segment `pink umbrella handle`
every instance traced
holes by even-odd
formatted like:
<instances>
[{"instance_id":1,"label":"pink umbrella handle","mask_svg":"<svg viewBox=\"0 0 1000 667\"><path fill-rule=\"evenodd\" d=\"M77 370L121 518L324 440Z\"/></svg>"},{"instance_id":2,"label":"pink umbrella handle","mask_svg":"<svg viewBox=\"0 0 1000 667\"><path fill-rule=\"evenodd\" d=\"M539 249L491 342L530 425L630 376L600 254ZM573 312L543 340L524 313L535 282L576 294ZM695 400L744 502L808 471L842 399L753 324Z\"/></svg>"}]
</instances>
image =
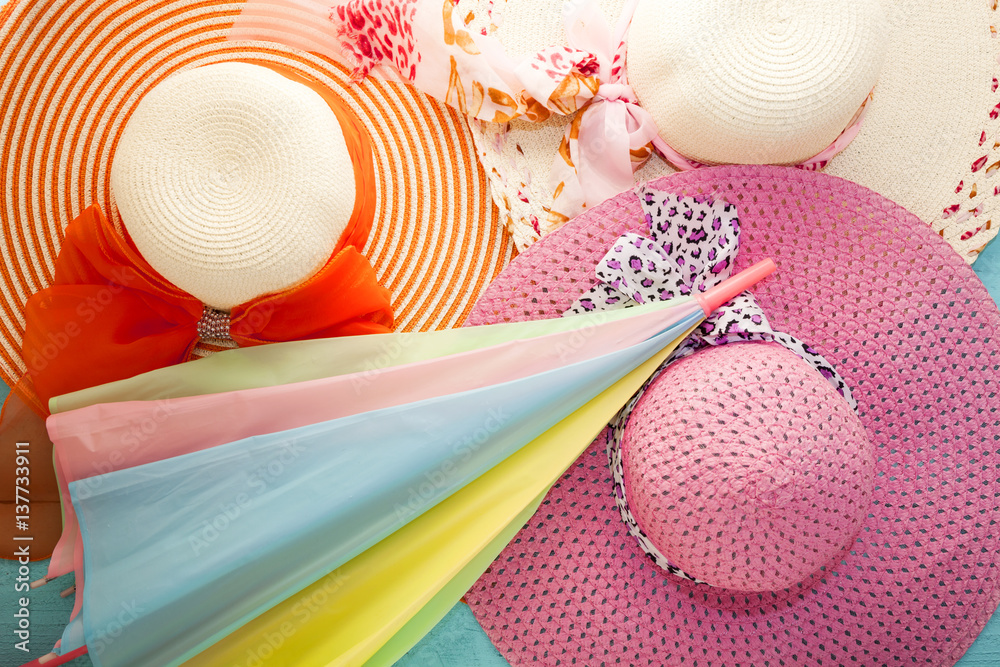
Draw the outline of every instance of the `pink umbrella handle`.
<instances>
[{"instance_id":1,"label":"pink umbrella handle","mask_svg":"<svg viewBox=\"0 0 1000 667\"><path fill-rule=\"evenodd\" d=\"M769 258L760 261L746 269L702 293L694 295L701 306L706 316L710 315L721 306L750 287L768 276L775 271L776 266L773 260Z\"/></svg>"}]
</instances>

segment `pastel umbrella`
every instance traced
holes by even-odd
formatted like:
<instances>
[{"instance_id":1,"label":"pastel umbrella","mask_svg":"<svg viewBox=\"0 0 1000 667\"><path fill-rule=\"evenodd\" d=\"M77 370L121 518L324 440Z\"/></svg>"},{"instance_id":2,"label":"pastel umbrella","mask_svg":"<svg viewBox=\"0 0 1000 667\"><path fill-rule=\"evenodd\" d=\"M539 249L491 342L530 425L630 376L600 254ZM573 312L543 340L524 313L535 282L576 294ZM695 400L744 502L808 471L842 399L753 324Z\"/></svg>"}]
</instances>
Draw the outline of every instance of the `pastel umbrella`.
<instances>
[{"instance_id":1,"label":"pastel umbrella","mask_svg":"<svg viewBox=\"0 0 1000 667\"><path fill-rule=\"evenodd\" d=\"M171 664L191 656L338 565L343 564L510 455L699 322L712 308L703 303L695 306L664 331L624 349L501 384L387 408L267 436L261 436L106 474L96 494L75 482L69 487L82 522L87 586L84 595L84 627L97 664ZM114 641L107 641L107 628L114 626L122 599L142 589L141 612ZM198 526L210 526L233 501L239 509L217 539L198 538ZM727 288L739 292L746 283L735 279ZM247 496L250 488L259 488L259 498Z\"/></svg>"},{"instance_id":2,"label":"pastel umbrella","mask_svg":"<svg viewBox=\"0 0 1000 667\"><path fill-rule=\"evenodd\" d=\"M444 616L531 515L549 487L680 341L674 341L610 388L488 472L347 563L256 618L185 663L189 667L213 665L226 666L266 659L278 664L311 665L392 664ZM81 617L76 618L64 638L62 655L71 656L74 645L85 649Z\"/></svg>"},{"instance_id":3,"label":"pastel umbrella","mask_svg":"<svg viewBox=\"0 0 1000 667\"><path fill-rule=\"evenodd\" d=\"M141 401L155 401L269 387L351 374L354 386L366 386L379 370L546 335L566 333L572 336L565 344L576 346L576 336L591 334L599 324L634 318L638 313L624 311L587 314L582 316L415 333L398 333L290 342L226 351L195 362L163 368L130 378L53 398L50 403L51 416L46 426L59 433L93 427L99 430L111 427L99 419L117 408L100 409L95 419L74 429L77 417L69 417L65 423L56 415L100 404ZM66 500L66 484L73 479L89 477L172 455L166 448L184 443L155 439L156 447L163 447L162 454L143 457L135 450L154 441L150 434L157 432L166 412L157 405L150 405L148 418L131 424L129 433L122 433L123 442L115 449L102 449L91 443L81 443L84 448L95 448L89 452L65 446L55 459L60 488ZM65 532L53 552L47 575L50 580L74 570L73 544L76 533L75 516L68 501L63 503ZM241 434L233 439L282 429ZM303 425L298 423L281 428Z\"/></svg>"},{"instance_id":4,"label":"pastel umbrella","mask_svg":"<svg viewBox=\"0 0 1000 667\"><path fill-rule=\"evenodd\" d=\"M414 361L409 359L434 351L428 344L434 334L420 334L421 346L406 341L416 334L401 334L397 355L380 357L402 365L301 382L197 396L101 404L52 415L46 425L54 447L56 472L62 496L68 498L68 483L93 477L77 494L102 481L98 475L212 447L256 435L286 430L358 413L511 381L643 341L686 312L683 307L662 302L648 306L617 311L607 318L589 314L547 321L556 333L497 342L501 337L488 326L462 329L471 343L493 342L487 347ZM65 506L63 531L50 562L48 577L63 575L71 563L79 571L81 552L68 556L78 543L78 526L72 505ZM501 336L510 336L525 328L516 326L502 326ZM533 327L523 333L535 334L540 327ZM459 337L448 334L451 343Z\"/></svg>"},{"instance_id":5,"label":"pastel umbrella","mask_svg":"<svg viewBox=\"0 0 1000 667\"><path fill-rule=\"evenodd\" d=\"M179 398L99 404L51 415L46 425L54 442L55 466L62 496L69 499L68 482L84 480L77 494L85 495L104 482L100 474L196 451L251 436L285 430L356 413L498 383L587 358L643 340L698 308L693 301L539 321L485 326L435 332L364 336L283 344L225 352L199 362L162 369L93 390L104 397L116 391L130 391L144 396L180 394ZM84 645L80 612L84 585L83 552L75 510L64 502L63 532L51 560L46 580L76 570L76 601L59 649L64 652ZM365 370L286 385L266 386L267 382L314 375L321 371L335 373L360 368ZM201 385L215 389L242 385L255 388L198 396L187 396ZM451 355L447 350L466 350Z\"/></svg>"}]
</instances>

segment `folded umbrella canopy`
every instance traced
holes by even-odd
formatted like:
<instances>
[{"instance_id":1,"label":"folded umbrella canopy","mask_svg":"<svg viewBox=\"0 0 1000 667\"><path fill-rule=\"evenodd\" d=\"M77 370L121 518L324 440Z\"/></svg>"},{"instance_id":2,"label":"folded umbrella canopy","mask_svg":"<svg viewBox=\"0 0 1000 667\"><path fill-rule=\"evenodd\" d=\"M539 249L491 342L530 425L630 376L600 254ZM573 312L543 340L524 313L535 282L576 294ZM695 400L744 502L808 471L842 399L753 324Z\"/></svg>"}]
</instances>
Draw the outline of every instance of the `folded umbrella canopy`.
<instances>
[{"instance_id":1,"label":"folded umbrella canopy","mask_svg":"<svg viewBox=\"0 0 1000 667\"><path fill-rule=\"evenodd\" d=\"M366 413L270 435L260 436L108 474L96 491L85 485L85 499L74 494L81 481L69 487L81 526L85 569L83 616L87 646L103 655L95 663L111 665L172 664L183 661L277 603L357 555L490 468L571 413L697 321L684 318L683 323L640 344L588 361L494 386ZM123 600L140 610L126 631L117 636Z\"/></svg>"},{"instance_id":2,"label":"folded umbrella canopy","mask_svg":"<svg viewBox=\"0 0 1000 667\"><path fill-rule=\"evenodd\" d=\"M678 299L660 333L633 345L586 359L505 382L380 409L278 433L251 438L113 472L94 480L73 481L69 488L83 529L85 577L83 626L96 664L172 664L190 657L284 599L362 552L524 446L700 321L714 306ZM127 629L121 626L122 603L133 601ZM747 285L744 279L725 284L730 296Z\"/></svg>"},{"instance_id":3,"label":"folded umbrella canopy","mask_svg":"<svg viewBox=\"0 0 1000 667\"><path fill-rule=\"evenodd\" d=\"M286 430L363 412L492 385L524 377L641 342L662 330L665 322L681 315L676 305L655 304L641 311L622 311L545 320L555 333L501 341L501 337L543 331L537 326L526 332L516 325L503 327L499 335L487 326L456 330L465 334L463 344L484 346L452 354L444 354L445 347L433 348L426 344L434 336L422 335L425 345L401 347L391 360L401 365L301 382L197 396L102 404L52 415L46 425L54 445L56 471L62 493L67 498L70 482L231 442L256 435ZM50 563L49 576L58 576L68 571L60 566L70 560L64 552L74 548L78 533L75 512L67 505L62 535ZM440 356L421 358L440 350ZM102 482L98 476L87 487ZM343 337L329 342L352 341ZM451 334L451 344L460 338Z\"/></svg>"},{"instance_id":4,"label":"folded umbrella canopy","mask_svg":"<svg viewBox=\"0 0 1000 667\"><path fill-rule=\"evenodd\" d=\"M544 327L512 325L470 328L435 334L408 334L385 336L330 339L325 347L335 359L348 359L338 347L359 348L367 344L377 364L398 363L402 365L290 384L189 397L101 404L53 415L46 423L55 448L55 464L62 496L68 499L68 483L89 478L77 491L83 497L104 482L101 474L200 450L256 435L290 429L357 413L496 384L588 358L644 340L681 315L685 306L660 304L638 311L586 315L547 321L547 328L556 332L543 335ZM77 576L75 618L82 604L83 553L75 511L66 504L62 534L51 559L48 574L50 579L75 569ZM84 639L77 623L65 634L66 645L80 645ZM181 366L154 372L157 378L177 373ZM316 365L293 363L292 368L315 371ZM467 352L446 355L445 350L470 348ZM241 379L250 380L249 369L260 365L249 364ZM274 369L288 366L269 366L268 378L275 377ZM287 359L296 355L273 347ZM135 387L142 379L126 381ZM238 356L238 350L224 354Z\"/></svg>"}]
</instances>

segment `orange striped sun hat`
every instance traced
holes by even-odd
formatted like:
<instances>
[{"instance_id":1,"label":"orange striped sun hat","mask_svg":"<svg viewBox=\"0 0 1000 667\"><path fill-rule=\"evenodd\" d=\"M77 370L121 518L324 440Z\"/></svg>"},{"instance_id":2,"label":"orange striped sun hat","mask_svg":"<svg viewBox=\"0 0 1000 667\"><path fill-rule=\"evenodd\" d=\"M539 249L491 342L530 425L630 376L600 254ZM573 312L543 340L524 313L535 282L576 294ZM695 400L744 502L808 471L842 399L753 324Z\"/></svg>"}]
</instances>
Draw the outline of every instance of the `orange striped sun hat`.
<instances>
[{"instance_id":1,"label":"orange striped sun hat","mask_svg":"<svg viewBox=\"0 0 1000 667\"><path fill-rule=\"evenodd\" d=\"M110 185L111 164L127 121L145 94L171 74L214 63L238 61L276 66L325 87L347 102L371 137L377 195L374 226L363 249L382 284L390 291L397 330L431 330L459 325L481 293L511 258L514 246L500 224L468 130L455 112L407 86L372 80L356 84L345 69L319 56L259 42L227 41L227 33L244 3L223 0L11 0L0 11L0 156L3 281L0 291L0 375L11 385L26 371L21 352L25 303L32 294L51 285L65 227L90 205L99 205L119 231L123 228Z\"/></svg>"}]
</instances>

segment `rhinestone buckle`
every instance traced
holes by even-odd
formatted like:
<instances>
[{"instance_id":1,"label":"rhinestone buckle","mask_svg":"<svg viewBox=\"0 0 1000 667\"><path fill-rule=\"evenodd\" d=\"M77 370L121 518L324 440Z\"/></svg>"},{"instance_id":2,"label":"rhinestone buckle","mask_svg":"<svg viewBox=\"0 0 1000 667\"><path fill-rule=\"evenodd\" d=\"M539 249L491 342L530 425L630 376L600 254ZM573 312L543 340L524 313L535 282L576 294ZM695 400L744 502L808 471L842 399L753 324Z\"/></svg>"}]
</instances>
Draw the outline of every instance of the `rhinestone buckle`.
<instances>
[{"instance_id":1,"label":"rhinestone buckle","mask_svg":"<svg viewBox=\"0 0 1000 667\"><path fill-rule=\"evenodd\" d=\"M197 330L199 338L203 340L233 340L230 334L230 314L225 311L213 308L205 305L202 317L197 324Z\"/></svg>"}]
</instances>

